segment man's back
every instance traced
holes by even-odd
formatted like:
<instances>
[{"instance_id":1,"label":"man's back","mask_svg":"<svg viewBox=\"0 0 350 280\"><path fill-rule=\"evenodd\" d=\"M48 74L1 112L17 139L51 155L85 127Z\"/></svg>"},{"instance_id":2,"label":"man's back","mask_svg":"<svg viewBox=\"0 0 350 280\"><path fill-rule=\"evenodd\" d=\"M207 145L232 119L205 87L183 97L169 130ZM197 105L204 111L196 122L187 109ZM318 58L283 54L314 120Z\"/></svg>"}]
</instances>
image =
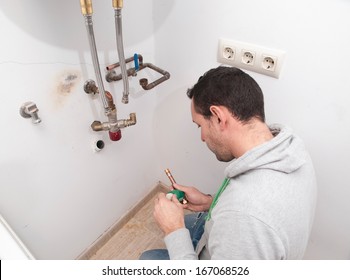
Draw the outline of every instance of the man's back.
<instances>
[{"instance_id":1,"label":"man's back","mask_svg":"<svg viewBox=\"0 0 350 280\"><path fill-rule=\"evenodd\" d=\"M283 129L274 139L259 146L248 152L241 157L231 162L224 173L231 178L229 185L220 197L213 211L211 220L206 223L205 231L198 250L204 249L201 253L200 258L223 259L301 259L305 252L312 225L316 200L316 183L312 163L300 139L292 135L288 129Z\"/></svg>"}]
</instances>

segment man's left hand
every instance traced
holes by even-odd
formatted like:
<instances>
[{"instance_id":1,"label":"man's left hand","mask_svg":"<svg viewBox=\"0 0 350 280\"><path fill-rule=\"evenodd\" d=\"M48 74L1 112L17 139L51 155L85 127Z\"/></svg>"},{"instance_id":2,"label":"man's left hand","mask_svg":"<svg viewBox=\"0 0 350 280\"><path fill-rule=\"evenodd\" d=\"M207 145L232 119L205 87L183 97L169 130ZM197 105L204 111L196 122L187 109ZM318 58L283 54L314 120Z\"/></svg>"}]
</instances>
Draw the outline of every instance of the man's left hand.
<instances>
[{"instance_id":1,"label":"man's left hand","mask_svg":"<svg viewBox=\"0 0 350 280\"><path fill-rule=\"evenodd\" d=\"M155 201L154 213L154 217L159 226L166 235L178 229L185 227L184 218L184 212L182 204L178 201L175 195L172 196L171 201L166 198L164 193L159 193Z\"/></svg>"}]
</instances>

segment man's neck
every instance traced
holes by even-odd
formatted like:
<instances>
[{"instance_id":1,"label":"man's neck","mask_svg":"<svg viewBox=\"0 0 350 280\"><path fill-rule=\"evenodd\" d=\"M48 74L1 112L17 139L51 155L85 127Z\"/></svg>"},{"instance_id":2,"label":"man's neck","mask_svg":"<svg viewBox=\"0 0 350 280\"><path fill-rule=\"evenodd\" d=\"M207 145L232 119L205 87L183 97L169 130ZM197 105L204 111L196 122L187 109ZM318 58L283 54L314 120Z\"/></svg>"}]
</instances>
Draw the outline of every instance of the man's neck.
<instances>
[{"instance_id":1,"label":"man's neck","mask_svg":"<svg viewBox=\"0 0 350 280\"><path fill-rule=\"evenodd\" d=\"M246 124L242 124L240 134L241 134L240 141L240 145L237 156L239 157L248 151L272 139L274 137L273 136L269 128L266 123L256 120L255 120Z\"/></svg>"}]
</instances>

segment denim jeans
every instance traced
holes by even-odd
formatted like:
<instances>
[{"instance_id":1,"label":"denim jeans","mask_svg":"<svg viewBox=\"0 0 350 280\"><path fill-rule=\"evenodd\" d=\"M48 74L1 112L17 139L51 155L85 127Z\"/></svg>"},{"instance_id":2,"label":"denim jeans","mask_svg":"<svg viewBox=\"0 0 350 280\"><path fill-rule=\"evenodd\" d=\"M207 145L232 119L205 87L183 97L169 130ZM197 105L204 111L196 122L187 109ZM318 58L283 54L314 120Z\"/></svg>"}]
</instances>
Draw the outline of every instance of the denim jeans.
<instances>
[{"instance_id":1,"label":"denim jeans","mask_svg":"<svg viewBox=\"0 0 350 280\"><path fill-rule=\"evenodd\" d=\"M185 227L189 230L191 239L192 239L192 243L194 248L195 249L204 231L205 219L208 213L204 212L200 212L198 213L197 213L185 215ZM167 250L165 249L152 249L154 250L149 250L142 253L139 259L142 260L170 260L169 255Z\"/></svg>"}]
</instances>

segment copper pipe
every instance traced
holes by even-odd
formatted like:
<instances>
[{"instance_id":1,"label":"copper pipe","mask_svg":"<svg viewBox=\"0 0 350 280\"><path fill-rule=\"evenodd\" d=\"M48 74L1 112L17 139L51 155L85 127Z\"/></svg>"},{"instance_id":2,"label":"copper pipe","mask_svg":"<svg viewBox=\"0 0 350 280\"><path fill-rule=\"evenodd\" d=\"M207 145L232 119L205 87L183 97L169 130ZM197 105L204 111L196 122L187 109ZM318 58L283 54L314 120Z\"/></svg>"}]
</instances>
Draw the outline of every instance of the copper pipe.
<instances>
[{"instance_id":1,"label":"copper pipe","mask_svg":"<svg viewBox=\"0 0 350 280\"><path fill-rule=\"evenodd\" d=\"M118 81L122 79L122 74L118 74L117 76L116 72L112 69L114 69L120 66L120 62L116 62L118 63L115 63L106 67L106 68L108 71L108 72L105 77L107 82L109 82ZM135 76L137 71L139 71L134 68L136 67L132 67L127 70L127 76ZM130 57L125 60L125 63L129 63L133 61L134 61L134 57ZM139 64L141 64L143 63L143 59L142 55L138 54L137 57L138 55Z\"/></svg>"},{"instance_id":2,"label":"copper pipe","mask_svg":"<svg viewBox=\"0 0 350 280\"><path fill-rule=\"evenodd\" d=\"M147 79L140 79L140 84L144 90L149 90L153 88L166 80L170 78L170 73L150 63L146 63L141 65L140 66L140 70L144 69L144 68L148 67L163 75L162 77L151 83L150 82L149 84Z\"/></svg>"},{"instance_id":3,"label":"copper pipe","mask_svg":"<svg viewBox=\"0 0 350 280\"><path fill-rule=\"evenodd\" d=\"M106 91L105 90L106 100L107 98L108 107L112 110L114 110L116 107L114 103L113 98L110 92Z\"/></svg>"},{"instance_id":4,"label":"copper pipe","mask_svg":"<svg viewBox=\"0 0 350 280\"><path fill-rule=\"evenodd\" d=\"M120 62L118 62L113 64L112 64L106 67L106 71L107 70L109 71L119 67L120 66ZM139 65L143 63L143 59L142 55L138 54ZM125 60L125 63L129 63L133 61L134 61L134 57L130 57Z\"/></svg>"},{"instance_id":5,"label":"copper pipe","mask_svg":"<svg viewBox=\"0 0 350 280\"><path fill-rule=\"evenodd\" d=\"M163 75L162 77L153 82L149 83L147 79L140 79L140 81L139 82L143 89L148 90L152 89L153 88L166 80L170 78L170 73L150 63L143 63L143 59L142 55L138 54L139 66L139 71L148 67L159 73ZM106 67L106 69L110 71L107 74L106 73L106 78L107 82L117 81L122 79L122 75L121 74L117 75L115 71L111 71L112 70L120 66L119 62L113 64ZM137 71L136 71L134 67L127 70L127 76L135 75ZM126 63L131 63L134 59L134 57L130 57L125 60Z\"/></svg>"},{"instance_id":6,"label":"copper pipe","mask_svg":"<svg viewBox=\"0 0 350 280\"><path fill-rule=\"evenodd\" d=\"M170 181L171 181L172 185L176 184L176 183L169 169L165 169L165 172Z\"/></svg>"}]
</instances>

